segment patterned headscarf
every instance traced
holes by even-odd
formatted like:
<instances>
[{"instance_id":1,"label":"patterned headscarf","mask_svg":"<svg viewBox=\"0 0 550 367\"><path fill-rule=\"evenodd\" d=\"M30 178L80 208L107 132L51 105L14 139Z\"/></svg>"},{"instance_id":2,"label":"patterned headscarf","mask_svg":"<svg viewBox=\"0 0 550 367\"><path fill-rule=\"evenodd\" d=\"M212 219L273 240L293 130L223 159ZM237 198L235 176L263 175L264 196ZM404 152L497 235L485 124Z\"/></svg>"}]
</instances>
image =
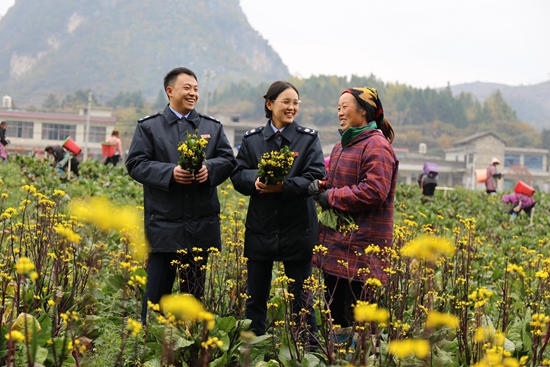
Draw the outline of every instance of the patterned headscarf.
<instances>
[{"instance_id":1,"label":"patterned headscarf","mask_svg":"<svg viewBox=\"0 0 550 367\"><path fill-rule=\"evenodd\" d=\"M360 106L367 111L367 122L376 121L380 125L384 119L384 115L383 108L376 89L368 87L353 87L342 92L342 94L349 93L353 95L356 99Z\"/></svg>"}]
</instances>

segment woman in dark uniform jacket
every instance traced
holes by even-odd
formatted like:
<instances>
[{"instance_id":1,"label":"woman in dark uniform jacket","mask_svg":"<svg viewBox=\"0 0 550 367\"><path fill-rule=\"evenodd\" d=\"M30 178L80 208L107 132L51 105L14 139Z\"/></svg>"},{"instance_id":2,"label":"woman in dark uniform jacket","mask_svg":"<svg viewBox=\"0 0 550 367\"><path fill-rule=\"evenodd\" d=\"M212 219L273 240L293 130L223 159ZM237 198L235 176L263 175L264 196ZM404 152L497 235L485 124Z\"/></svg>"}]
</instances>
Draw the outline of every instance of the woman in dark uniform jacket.
<instances>
[{"instance_id":1,"label":"woman in dark uniform jacket","mask_svg":"<svg viewBox=\"0 0 550 367\"><path fill-rule=\"evenodd\" d=\"M258 335L263 335L266 330L266 316L271 284L273 261L283 261L286 276L295 280L289 284L289 290L294 296L292 311L296 316L302 316L299 311L304 308L310 311L305 317L311 333L317 330L309 292L303 292L303 281L311 275L311 265L312 249L318 243L316 234L318 225L315 203L308 193L308 186L313 180L322 178L326 172L322 150L317 131L300 126L294 121L299 109L299 93L291 83L278 81L272 84L264 97L266 116L269 120L265 126L253 129L245 133L237 158L237 166L231 176L235 189L241 193L250 196L246 225L244 252L248 260L248 297L246 308L246 317L252 320L251 329ZM262 155L270 151L279 151L285 145L294 153L295 159L285 182L271 185L263 184L258 177L258 164ZM296 320L299 326L301 320Z\"/></svg>"}]
</instances>

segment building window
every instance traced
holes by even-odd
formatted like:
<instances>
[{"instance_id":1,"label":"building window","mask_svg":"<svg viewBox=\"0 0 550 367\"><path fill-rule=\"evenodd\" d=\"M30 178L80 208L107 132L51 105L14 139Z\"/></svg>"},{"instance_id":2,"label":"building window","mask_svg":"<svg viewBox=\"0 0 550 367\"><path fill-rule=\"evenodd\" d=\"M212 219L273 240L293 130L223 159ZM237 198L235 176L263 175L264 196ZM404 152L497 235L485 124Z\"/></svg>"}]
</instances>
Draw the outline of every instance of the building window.
<instances>
[{"instance_id":1,"label":"building window","mask_svg":"<svg viewBox=\"0 0 550 367\"><path fill-rule=\"evenodd\" d=\"M505 158L504 167L508 167L508 168L516 165L520 165L520 155L518 154L505 154Z\"/></svg>"},{"instance_id":2,"label":"building window","mask_svg":"<svg viewBox=\"0 0 550 367\"><path fill-rule=\"evenodd\" d=\"M10 121L6 121L7 123L6 137L12 137L29 139L33 139L33 133L34 123L32 122Z\"/></svg>"},{"instance_id":3,"label":"building window","mask_svg":"<svg viewBox=\"0 0 550 367\"><path fill-rule=\"evenodd\" d=\"M88 142L101 142L105 141L106 137L106 127L104 127L90 126L89 137Z\"/></svg>"},{"instance_id":4,"label":"building window","mask_svg":"<svg viewBox=\"0 0 550 367\"><path fill-rule=\"evenodd\" d=\"M76 134L76 125L71 125L53 124L44 123L42 126L42 140L65 140L68 136L75 140Z\"/></svg>"},{"instance_id":5,"label":"building window","mask_svg":"<svg viewBox=\"0 0 550 367\"><path fill-rule=\"evenodd\" d=\"M524 167L531 169L543 170L543 157L539 155L524 155Z\"/></svg>"},{"instance_id":6,"label":"building window","mask_svg":"<svg viewBox=\"0 0 550 367\"><path fill-rule=\"evenodd\" d=\"M503 186L504 191L511 191L513 190L515 186L514 187L515 182L513 180L505 178L503 181Z\"/></svg>"}]
</instances>

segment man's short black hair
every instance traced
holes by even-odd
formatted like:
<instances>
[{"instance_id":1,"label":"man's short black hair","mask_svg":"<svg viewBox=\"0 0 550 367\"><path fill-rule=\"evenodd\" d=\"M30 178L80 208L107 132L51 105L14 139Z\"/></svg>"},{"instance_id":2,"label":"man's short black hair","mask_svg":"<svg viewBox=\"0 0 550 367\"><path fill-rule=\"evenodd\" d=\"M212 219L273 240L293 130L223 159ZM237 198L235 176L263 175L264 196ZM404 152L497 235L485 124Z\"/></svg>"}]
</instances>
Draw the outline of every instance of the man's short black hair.
<instances>
[{"instance_id":1,"label":"man's short black hair","mask_svg":"<svg viewBox=\"0 0 550 367\"><path fill-rule=\"evenodd\" d=\"M186 74L191 76L197 81L198 81L197 77L195 73L189 69L184 67L177 67L168 72L164 78L164 89L166 93L166 88L174 82L180 74Z\"/></svg>"},{"instance_id":2,"label":"man's short black hair","mask_svg":"<svg viewBox=\"0 0 550 367\"><path fill-rule=\"evenodd\" d=\"M48 152L49 150L53 150L53 147L51 146L46 146L45 151Z\"/></svg>"}]
</instances>

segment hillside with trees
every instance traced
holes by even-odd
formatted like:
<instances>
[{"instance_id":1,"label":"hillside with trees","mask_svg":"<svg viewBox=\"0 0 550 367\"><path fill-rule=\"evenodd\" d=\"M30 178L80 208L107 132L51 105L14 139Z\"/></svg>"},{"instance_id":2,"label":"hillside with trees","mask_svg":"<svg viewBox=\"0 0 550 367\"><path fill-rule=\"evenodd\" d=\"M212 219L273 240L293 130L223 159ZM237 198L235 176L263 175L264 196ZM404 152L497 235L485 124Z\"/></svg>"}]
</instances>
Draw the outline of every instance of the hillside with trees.
<instances>
[{"instance_id":1,"label":"hillside with trees","mask_svg":"<svg viewBox=\"0 0 550 367\"><path fill-rule=\"evenodd\" d=\"M454 140L483 131L493 131L506 141L508 145L520 147L542 147L541 134L530 125L520 120L517 115L497 89L481 103L470 93L453 94L450 86L441 90L416 88L401 84L386 83L372 75L367 77L351 76L351 78L321 75L305 79L291 78L290 81L298 88L302 102L298 119L303 125L320 128L327 144L338 140L336 131L339 126L336 112L338 97L341 91L352 86L367 85L378 89L384 108L386 116L396 130L395 146L417 150L419 143L426 143L431 151L438 151L451 147ZM216 91L210 104L209 113L215 114L238 115L243 120L264 123L263 96L268 87L267 83L256 85L240 82Z\"/></svg>"},{"instance_id":2,"label":"hillside with trees","mask_svg":"<svg viewBox=\"0 0 550 367\"><path fill-rule=\"evenodd\" d=\"M0 21L0 95L11 95L18 105L40 106L50 94L65 95L79 89L92 89L97 97L111 99L121 92L141 91L144 97L153 99L162 87L162 78L171 68L184 65L194 70L205 86L204 71L213 71L216 75L210 82L212 86L230 81L246 80L256 82L289 77L289 72L279 56L262 36L251 27L240 7L239 0L204 0L200 1L182 0L150 0L146 2L103 0L104 1L18 0Z\"/></svg>"},{"instance_id":3,"label":"hillside with trees","mask_svg":"<svg viewBox=\"0 0 550 367\"><path fill-rule=\"evenodd\" d=\"M541 133L529 124L520 120L517 115L498 90L489 95L481 102L470 93L453 94L450 87L438 90L428 88L421 89L395 83L386 83L372 75L367 77L353 76L349 78L321 75L308 78L288 78L300 91L301 104L298 120L302 125L320 129L322 144L333 144L339 140L337 110L338 97L343 90L352 86L371 85L379 91L386 117L392 124L396 132L395 147L417 150L420 143L425 143L432 154L441 153L443 149L452 147L452 142L481 131L492 131L505 140L508 146L546 148L550 147L550 130L544 128ZM238 117L239 121L261 125L265 124L263 96L270 84L266 82L256 84L243 81L236 83L230 83L224 88L216 88L210 97L208 115ZM122 138L131 139L138 118L163 109L167 102L166 95L160 90L153 103L148 102L140 91L125 91L101 102L93 95L92 106L111 107L118 120L117 127L122 133ZM88 90L80 89L63 97L51 93L41 106L44 110L71 113L87 103ZM196 109L202 112L204 98L202 94Z\"/></svg>"}]
</instances>

